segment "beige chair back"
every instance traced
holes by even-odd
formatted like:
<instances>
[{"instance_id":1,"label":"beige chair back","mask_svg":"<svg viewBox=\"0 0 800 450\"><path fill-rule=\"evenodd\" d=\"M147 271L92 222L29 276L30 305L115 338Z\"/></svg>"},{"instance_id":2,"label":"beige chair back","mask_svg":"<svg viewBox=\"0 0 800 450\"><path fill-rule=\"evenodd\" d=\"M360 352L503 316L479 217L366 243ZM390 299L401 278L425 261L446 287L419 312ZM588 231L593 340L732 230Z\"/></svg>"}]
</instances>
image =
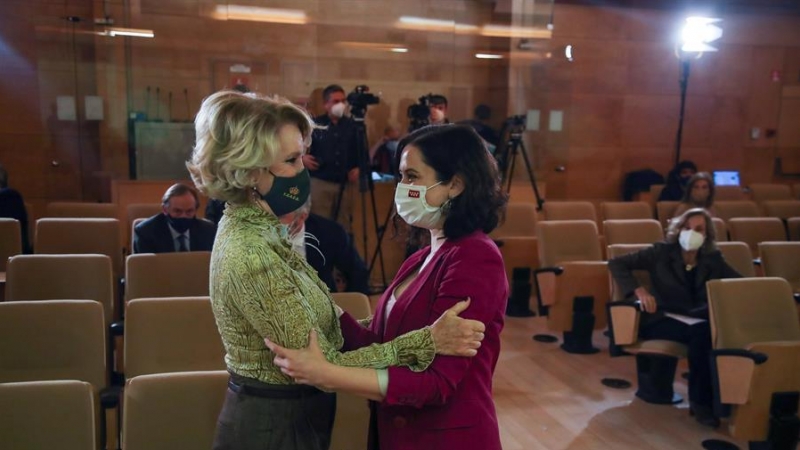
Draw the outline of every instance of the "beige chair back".
<instances>
[{"instance_id":1,"label":"beige chair back","mask_svg":"<svg viewBox=\"0 0 800 450\"><path fill-rule=\"evenodd\" d=\"M96 301L86 300L50 300L46 301L12 302L0 303L0 383L51 380L78 380L90 383L97 392L107 385L106 370L106 336L102 305Z\"/></svg>"},{"instance_id":2,"label":"beige chair back","mask_svg":"<svg viewBox=\"0 0 800 450\"><path fill-rule=\"evenodd\" d=\"M110 256L115 277L121 276L123 270L122 251L119 230L120 225L118 219L100 218L91 219L87 218L44 218L38 220L36 224L36 240L35 253L40 254L101 254Z\"/></svg>"},{"instance_id":3,"label":"beige chair back","mask_svg":"<svg viewBox=\"0 0 800 450\"><path fill-rule=\"evenodd\" d=\"M756 202L761 202L773 200L787 200L792 199L791 186L783 184L759 183L749 185L752 199Z\"/></svg>"},{"instance_id":4,"label":"beige chair back","mask_svg":"<svg viewBox=\"0 0 800 450\"><path fill-rule=\"evenodd\" d=\"M163 208L161 203L138 203L134 204L127 205L127 222L130 223L139 218L149 218L163 212Z\"/></svg>"},{"instance_id":5,"label":"beige chair back","mask_svg":"<svg viewBox=\"0 0 800 450\"><path fill-rule=\"evenodd\" d=\"M3 448L18 450L37 450L48 449L71 450L97 450L96 414L93 390L89 383L72 380L10 383L0 384L0 411L4 412L0 427Z\"/></svg>"},{"instance_id":6,"label":"beige chair back","mask_svg":"<svg viewBox=\"0 0 800 450\"><path fill-rule=\"evenodd\" d=\"M737 201L746 200L747 198L743 189L739 186L715 186L715 201Z\"/></svg>"},{"instance_id":7,"label":"beige chair back","mask_svg":"<svg viewBox=\"0 0 800 450\"><path fill-rule=\"evenodd\" d=\"M651 219L641 219L637 220L607 220L603 222L604 235L607 245L622 244L650 244L664 240L664 232L661 225L658 221Z\"/></svg>"},{"instance_id":8,"label":"beige chair back","mask_svg":"<svg viewBox=\"0 0 800 450\"><path fill-rule=\"evenodd\" d=\"M783 219L788 219L794 217L800 217L800 200L772 200L762 202L761 204L764 210L765 215L769 217L775 217Z\"/></svg>"},{"instance_id":9,"label":"beige chair back","mask_svg":"<svg viewBox=\"0 0 800 450\"><path fill-rule=\"evenodd\" d=\"M344 292L342 293L333 293L332 297L335 303L345 311L358 320L369 318L372 314L369 298L362 293L354 292Z\"/></svg>"},{"instance_id":10,"label":"beige chair back","mask_svg":"<svg viewBox=\"0 0 800 450\"><path fill-rule=\"evenodd\" d=\"M726 262L731 267L744 277L755 277L756 275L752 253L748 245L743 242L717 242L717 246Z\"/></svg>"},{"instance_id":11,"label":"beige chair back","mask_svg":"<svg viewBox=\"0 0 800 450\"><path fill-rule=\"evenodd\" d=\"M652 205L654 205L660 200L658 200L665 186L664 184L655 184L650 186L649 192Z\"/></svg>"},{"instance_id":12,"label":"beige chair back","mask_svg":"<svg viewBox=\"0 0 800 450\"><path fill-rule=\"evenodd\" d=\"M678 207L681 202L673 201L661 201L656 204L657 219L661 224L664 229L667 229L671 219L674 217L674 214Z\"/></svg>"},{"instance_id":13,"label":"beige chair back","mask_svg":"<svg viewBox=\"0 0 800 450\"><path fill-rule=\"evenodd\" d=\"M547 221L589 220L597 223L597 216L594 205L590 202L584 201L546 201L543 207L544 214Z\"/></svg>"},{"instance_id":14,"label":"beige chair back","mask_svg":"<svg viewBox=\"0 0 800 450\"><path fill-rule=\"evenodd\" d=\"M541 221L537 225L539 260L542 267L555 266L565 262L576 261L602 261L602 255L597 228L595 221L585 220L567 220L565 221Z\"/></svg>"},{"instance_id":15,"label":"beige chair back","mask_svg":"<svg viewBox=\"0 0 800 450\"><path fill-rule=\"evenodd\" d=\"M797 312L790 285L783 278L764 277L754 278L711 280L706 284L708 295L710 320L712 328L713 347L719 349L723 348L744 349L757 342L787 341L800 341L800 323L797 319Z\"/></svg>"},{"instance_id":16,"label":"beige chair back","mask_svg":"<svg viewBox=\"0 0 800 450\"><path fill-rule=\"evenodd\" d=\"M15 255L22 253L21 232L20 224L18 220L7 218L0 218L0 272L5 272L8 258Z\"/></svg>"},{"instance_id":17,"label":"beige chair back","mask_svg":"<svg viewBox=\"0 0 800 450\"><path fill-rule=\"evenodd\" d=\"M336 411L332 433L331 440L330 450L367 449L368 445L369 424L370 414L368 402L363 398L344 392L337 393Z\"/></svg>"},{"instance_id":18,"label":"beige chair back","mask_svg":"<svg viewBox=\"0 0 800 450\"><path fill-rule=\"evenodd\" d=\"M213 370L224 370L226 366L224 361L225 351L216 324L209 297L183 297L181 298L143 298L132 300L127 304L125 322L125 374L128 379L141 375L161 373Z\"/></svg>"},{"instance_id":19,"label":"beige chair back","mask_svg":"<svg viewBox=\"0 0 800 450\"><path fill-rule=\"evenodd\" d=\"M716 232L716 241L721 242L728 241L729 239L728 233L728 229L725 221L717 217L712 217L712 221Z\"/></svg>"},{"instance_id":20,"label":"beige chair back","mask_svg":"<svg viewBox=\"0 0 800 450\"><path fill-rule=\"evenodd\" d=\"M605 202L601 204L601 208L603 220L623 220L646 219L653 219L653 213L652 208L647 202Z\"/></svg>"},{"instance_id":21,"label":"beige chair back","mask_svg":"<svg viewBox=\"0 0 800 450\"><path fill-rule=\"evenodd\" d=\"M727 222L728 222L733 218L742 218L761 217L762 215L759 208L755 202L751 201L716 201L714 204L714 209L716 210L717 216Z\"/></svg>"},{"instance_id":22,"label":"beige chair back","mask_svg":"<svg viewBox=\"0 0 800 450\"><path fill-rule=\"evenodd\" d=\"M534 237L536 232L537 213L535 204L529 203L512 203L507 204L505 220L501 225L492 232L492 238L515 237Z\"/></svg>"},{"instance_id":23,"label":"beige chair back","mask_svg":"<svg viewBox=\"0 0 800 450\"><path fill-rule=\"evenodd\" d=\"M23 301L73 299L93 300L102 303L106 325L110 325L114 317L114 284L110 257L105 255L93 254L79 254L77 255L20 255L10 259L7 275L7 288L6 297L8 301Z\"/></svg>"},{"instance_id":24,"label":"beige chair back","mask_svg":"<svg viewBox=\"0 0 800 450\"><path fill-rule=\"evenodd\" d=\"M735 218L729 220L728 224L731 240L744 242L749 246L754 257L758 257L758 245L760 242L773 241L786 241L786 232L783 224L781 220L777 218Z\"/></svg>"},{"instance_id":25,"label":"beige chair back","mask_svg":"<svg viewBox=\"0 0 800 450\"><path fill-rule=\"evenodd\" d=\"M131 379L125 388L123 406L123 437L122 448L129 450L165 450L188 449L212 449L217 420L224 402L229 374L225 371L208 371L144 375Z\"/></svg>"},{"instance_id":26,"label":"beige chair back","mask_svg":"<svg viewBox=\"0 0 800 450\"><path fill-rule=\"evenodd\" d=\"M126 288L125 295L126 301L139 298L178 297L205 297L209 295L209 278L210 252L180 252L176 253L162 253L158 254L148 253L136 254L128 256L126 268Z\"/></svg>"},{"instance_id":27,"label":"beige chair back","mask_svg":"<svg viewBox=\"0 0 800 450\"><path fill-rule=\"evenodd\" d=\"M53 202L47 204L44 217L53 218L107 218L114 219L118 217L117 204L105 203L73 202Z\"/></svg>"},{"instance_id":28,"label":"beige chair back","mask_svg":"<svg viewBox=\"0 0 800 450\"><path fill-rule=\"evenodd\" d=\"M759 249L764 275L768 277L781 277L789 282L794 292L800 293L800 242L763 242L759 244Z\"/></svg>"}]
</instances>

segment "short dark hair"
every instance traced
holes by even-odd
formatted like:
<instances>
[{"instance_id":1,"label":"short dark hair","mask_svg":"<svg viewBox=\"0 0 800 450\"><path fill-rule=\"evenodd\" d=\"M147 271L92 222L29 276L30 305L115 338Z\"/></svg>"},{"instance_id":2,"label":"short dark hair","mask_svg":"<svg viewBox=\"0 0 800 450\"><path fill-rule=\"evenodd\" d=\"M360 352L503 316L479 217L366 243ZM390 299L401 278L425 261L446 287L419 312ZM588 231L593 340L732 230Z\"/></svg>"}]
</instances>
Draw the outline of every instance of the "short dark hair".
<instances>
[{"instance_id":1,"label":"short dark hair","mask_svg":"<svg viewBox=\"0 0 800 450\"><path fill-rule=\"evenodd\" d=\"M0 188L7 188L8 186L8 173L5 168L1 165L0 166Z\"/></svg>"},{"instance_id":2,"label":"short dark hair","mask_svg":"<svg viewBox=\"0 0 800 450\"><path fill-rule=\"evenodd\" d=\"M446 97L444 95L438 94L431 94L428 100L431 105L438 105L442 104L446 107L448 106L448 102Z\"/></svg>"},{"instance_id":3,"label":"short dark hair","mask_svg":"<svg viewBox=\"0 0 800 450\"><path fill-rule=\"evenodd\" d=\"M475 107L474 112L475 117L481 120L489 120L491 116L491 108L484 104L480 104Z\"/></svg>"},{"instance_id":4,"label":"short dark hair","mask_svg":"<svg viewBox=\"0 0 800 450\"><path fill-rule=\"evenodd\" d=\"M456 175L460 176L464 184L464 191L458 196L450 200L444 208L445 218L443 229L445 236L449 239L457 239L478 230L489 233L497 227L503 215L508 196L502 191L500 177L496 162L487 149L482 139L471 126L446 124L427 126L417 130L401 140L398 146L398 155L407 146L412 145L420 150L423 161L436 171L437 181L448 182Z\"/></svg>"},{"instance_id":5,"label":"short dark hair","mask_svg":"<svg viewBox=\"0 0 800 450\"><path fill-rule=\"evenodd\" d=\"M686 188L683 194L682 203L690 204L692 203L691 192L695 184L700 181L703 180L707 181L709 186L709 195L703 207L705 208L709 208L713 205L715 196L715 184L711 175L706 172L699 172L692 176L687 183Z\"/></svg>"},{"instance_id":6,"label":"short dark hair","mask_svg":"<svg viewBox=\"0 0 800 450\"><path fill-rule=\"evenodd\" d=\"M675 168L676 173L680 173L683 169L690 169L695 173L699 172L698 171L697 165L693 162L689 160L683 160L678 163Z\"/></svg>"},{"instance_id":7,"label":"short dark hair","mask_svg":"<svg viewBox=\"0 0 800 450\"><path fill-rule=\"evenodd\" d=\"M323 90L322 94L324 102L328 102L330 98L330 97L333 93L340 92L344 95L345 91L341 86L336 84L333 84L328 86Z\"/></svg>"},{"instance_id":8,"label":"short dark hair","mask_svg":"<svg viewBox=\"0 0 800 450\"><path fill-rule=\"evenodd\" d=\"M177 183L169 187L165 193L162 198L162 206L167 206L171 198L184 195L189 193L195 198L196 208L199 208L199 198L197 193L194 189L187 185L181 183Z\"/></svg>"}]
</instances>

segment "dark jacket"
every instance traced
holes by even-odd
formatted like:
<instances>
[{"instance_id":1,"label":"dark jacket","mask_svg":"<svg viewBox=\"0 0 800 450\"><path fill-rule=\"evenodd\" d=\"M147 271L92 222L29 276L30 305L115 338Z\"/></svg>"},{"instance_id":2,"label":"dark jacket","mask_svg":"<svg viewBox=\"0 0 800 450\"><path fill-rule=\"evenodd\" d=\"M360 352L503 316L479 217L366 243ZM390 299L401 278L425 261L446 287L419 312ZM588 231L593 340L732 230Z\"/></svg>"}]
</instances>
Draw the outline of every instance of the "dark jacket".
<instances>
[{"instance_id":1,"label":"dark jacket","mask_svg":"<svg viewBox=\"0 0 800 450\"><path fill-rule=\"evenodd\" d=\"M638 270L647 271L650 277L652 289L650 293L655 297L658 308L656 313L652 314L643 313L642 323L650 323L663 317L664 313L668 312L701 318L708 318L708 307L705 283L710 280L742 277L726 263L721 253L717 250L706 253L701 250L698 254L697 263L694 273L694 280L687 272L679 244L657 243L638 252L612 259L607 263L611 273L625 297L631 296L640 285L632 272Z\"/></svg>"},{"instance_id":2,"label":"dark jacket","mask_svg":"<svg viewBox=\"0 0 800 450\"><path fill-rule=\"evenodd\" d=\"M336 292L333 270L337 268L341 271L346 280L348 291L369 294L368 283L368 272L365 264L354 247L351 240L342 226L335 222L315 214L309 214L305 224L306 232L316 237L319 241L306 237L306 260L317 272L320 279L327 284L332 292ZM315 251L310 245L318 246L320 252Z\"/></svg>"},{"instance_id":3,"label":"dark jacket","mask_svg":"<svg viewBox=\"0 0 800 450\"><path fill-rule=\"evenodd\" d=\"M31 253L29 237L29 227L28 216L22 196L19 192L11 188L4 188L0 190L0 217L15 219L20 222L22 245L23 253Z\"/></svg>"},{"instance_id":4,"label":"dark jacket","mask_svg":"<svg viewBox=\"0 0 800 450\"><path fill-rule=\"evenodd\" d=\"M134 230L133 253L164 253L175 252L175 242L170 231L166 215L162 213L154 216L138 224ZM194 251L211 251L216 233L216 225L204 219L197 219L189 230L189 250Z\"/></svg>"},{"instance_id":5,"label":"dark jacket","mask_svg":"<svg viewBox=\"0 0 800 450\"><path fill-rule=\"evenodd\" d=\"M323 127L314 130L312 137L312 142L309 148L308 153L316 158L319 165L319 169L309 172L312 177L335 183L346 182L349 170L358 166L356 124L351 118L343 117L334 125L328 115L321 115L314 119L317 125Z\"/></svg>"}]
</instances>

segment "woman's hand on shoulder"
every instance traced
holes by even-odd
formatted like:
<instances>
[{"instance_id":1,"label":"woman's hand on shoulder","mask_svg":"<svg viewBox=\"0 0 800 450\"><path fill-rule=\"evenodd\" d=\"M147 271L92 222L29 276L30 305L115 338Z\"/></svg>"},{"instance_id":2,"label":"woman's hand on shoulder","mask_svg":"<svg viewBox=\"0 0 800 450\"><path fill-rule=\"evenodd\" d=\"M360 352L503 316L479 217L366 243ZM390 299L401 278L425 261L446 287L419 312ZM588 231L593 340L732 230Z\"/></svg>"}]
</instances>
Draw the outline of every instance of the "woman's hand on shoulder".
<instances>
[{"instance_id":1,"label":"woman's hand on shoulder","mask_svg":"<svg viewBox=\"0 0 800 450\"><path fill-rule=\"evenodd\" d=\"M481 345L486 327L482 322L458 317L458 315L469 307L470 299L458 303L443 313L434 323L431 327L431 331L436 349L436 353L441 355L473 357L477 354L477 350Z\"/></svg>"}]
</instances>

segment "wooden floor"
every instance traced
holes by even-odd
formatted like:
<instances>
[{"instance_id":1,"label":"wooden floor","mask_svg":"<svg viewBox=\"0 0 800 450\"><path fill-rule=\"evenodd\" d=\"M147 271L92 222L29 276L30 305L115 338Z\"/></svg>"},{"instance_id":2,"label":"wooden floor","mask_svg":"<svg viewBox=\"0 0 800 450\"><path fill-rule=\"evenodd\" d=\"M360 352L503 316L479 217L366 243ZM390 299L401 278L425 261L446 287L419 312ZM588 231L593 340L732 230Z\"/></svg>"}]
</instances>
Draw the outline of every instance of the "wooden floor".
<instances>
[{"instance_id":1,"label":"wooden floor","mask_svg":"<svg viewBox=\"0 0 800 450\"><path fill-rule=\"evenodd\" d=\"M599 332L595 332L594 343L602 351L594 355L573 355L561 350L558 343L546 344L533 341L531 337L536 333L547 333L544 318L507 318L502 337L503 346L494 379L494 393L504 450L664 449L701 449L702 440L713 438L729 440L746 450L747 444L730 439L725 424L716 431L699 425L688 415L688 399L676 406L648 405L635 397L635 360L631 357L610 358L607 349L608 339ZM632 382L632 388L617 391L603 386L599 380L606 377L624 378ZM687 386L682 377L676 376L675 391L686 398ZM678 368L679 374L686 370L685 361Z\"/></svg>"}]
</instances>

